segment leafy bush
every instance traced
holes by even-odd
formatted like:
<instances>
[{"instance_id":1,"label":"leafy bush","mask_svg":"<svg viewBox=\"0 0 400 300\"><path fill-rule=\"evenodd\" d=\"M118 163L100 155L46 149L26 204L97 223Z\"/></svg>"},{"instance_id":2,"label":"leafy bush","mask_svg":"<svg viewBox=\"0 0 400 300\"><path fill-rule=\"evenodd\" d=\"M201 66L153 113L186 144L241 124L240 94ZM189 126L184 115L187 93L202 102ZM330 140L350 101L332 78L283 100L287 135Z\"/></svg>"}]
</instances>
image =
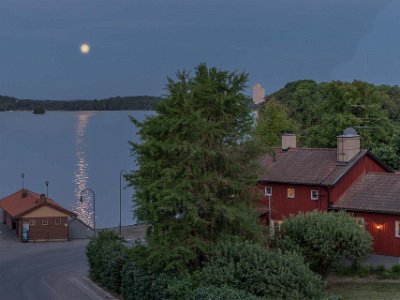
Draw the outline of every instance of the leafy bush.
<instances>
[{"instance_id":1,"label":"leafy bush","mask_svg":"<svg viewBox=\"0 0 400 300\"><path fill-rule=\"evenodd\" d=\"M400 276L400 266L398 263L397 265L393 265L391 271L393 271L391 272Z\"/></svg>"},{"instance_id":2,"label":"leafy bush","mask_svg":"<svg viewBox=\"0 0 400 300\"><path fill-rule=\"evenodd\" d=\"M122 243L122 241L115 233L107 231L103 231L98 233L96 237L91 238L87 247L87 251L86 252L89 264L89 273L91 278L106 287L116 292L120 293L121 281L121 273L123 265L127 262L127 249Z\"/></svg>"},{"instance_id":3,"label":"leafy bush","mask_svg":"<svg viewBox=\"0 0 400 300\"><path fill-rule=\"evenodd\" d=\"M167 275L163 274L158 274L150 272L139 266L131 260L122 268L122 274L121 293L125 300L140 300L144 299L149 300L163 299L167 298L168 279Z\"/></svg>"},{"instance_id":4,"label":"leafy bush","mask_svg":"<svg viewBox=\"0 0 400 300\"><path fill-rule=\"evenodd\" d=\"M359 226L351 216L345 212L331 213L313 211L309 213L301 213L284 221L281 226L281 230L275 236L275 242L278 247L285 251L295 251L301 254L310 265L311 269L326 277L331 265L341 257L346 257L352 259L359 259L364 257L371 252L372 238L365 228Z\"/></svg>"},{"instance_id":5,"label":"leafy bush","mask_svg":"<svg viewBox=\"0 0 400 300\"><path fill-rule=\"evenodd\" d=\"M96 236L91 238L88 244L86 251L86 255L88 259L90 276L94 281L99 281L101 275L101 271L103 267L102 252L103 247L108 244L119 240L119 237L114 233L110 231L102 231L98 232Z\"/></svg>"},{"instance_id":6,"label":"leafy bush","mask_svg":"<svg viewBox=\"0 0 400 300\"><path fill-rule=\"evenodd\" d=\"M102 264L102 268L100 274L100 278L99 282L104 286L116 292L120 293L122 268L126 264L127 260L126 247L119 241L113 241L109 244L105 244L102 250L101 254Z\"/></svg>"},{"instance_id":7,"label":"leafy bush","mask_svg":"<svg viewBox=\"0 0 400 300\"><path fill-rule=\"evenodd\" d=\"M202 270L203 282L205 286L209 285L221 288L226 286L235 289L241 290L253 295L270 299L311 299L320 298L325 285L319 276L314 274L304 263L302 258L298 255L294 253L286 253L267 251L259 245L249 242L232 241L230 242L221 242L217 245L209 259L209 261Z\"/></svg>"},{"instance_id":8,"label":"leafy bush","mask_svg":"<svg viewBox=\"0 0 400 300\"><path fill-rule=\"evenodd\" d=\"M223 287L207 286L205 287L200 287L196 289L190 294L185 298L188 300L202 300L206 299L219 300L259 300L263 299L249 294L243 291L235 289L228 287Z\"/></svg>"},{"instance_id":9,"label":"leafy bush","mask_svg":"<svg viewBox=\"0 0 400 300\"><path fill-rule=\"evenodd\" d=\"M324 297L323 300L342 300L343 298L339 295L331 295Z\"/></svg>"}]
</instances>

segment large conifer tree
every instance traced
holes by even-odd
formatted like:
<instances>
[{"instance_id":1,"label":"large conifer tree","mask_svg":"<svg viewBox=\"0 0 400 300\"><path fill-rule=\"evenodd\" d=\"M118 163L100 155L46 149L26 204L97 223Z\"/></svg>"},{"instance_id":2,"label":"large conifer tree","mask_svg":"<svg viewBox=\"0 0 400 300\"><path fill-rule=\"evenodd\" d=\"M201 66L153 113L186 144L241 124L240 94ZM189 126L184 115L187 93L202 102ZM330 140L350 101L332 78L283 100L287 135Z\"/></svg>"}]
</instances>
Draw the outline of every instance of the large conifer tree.
<instances>
[{"instance_id":1,"label":"large conifer tree","mask_svg":"<svg viewBox=\"0 0 400 300\"><path fill-rule=\"evenodd\" d=\"M136 157L139 169L129 176L131 185L135 187L134 204L134 212L137 220L151 225L146 236L146 260L153 266L157 266L164 271L182 271L200 266L209 250L217 240L230 236L240 236L246 239L260 239L260 230L253 205L254 196L250 187L254 187L257 178L255 161L259 153L251 137L252 119L249 108L249 99L243 94L248 74L223 71L201 64L195 70L194 77L186 72L178 72L176 80L168 79L167 96L156 106L156 115L148 118L142 123L132 120L139 129L142 143L132 143L132 154Z\"/></svg>"}]
</instances>

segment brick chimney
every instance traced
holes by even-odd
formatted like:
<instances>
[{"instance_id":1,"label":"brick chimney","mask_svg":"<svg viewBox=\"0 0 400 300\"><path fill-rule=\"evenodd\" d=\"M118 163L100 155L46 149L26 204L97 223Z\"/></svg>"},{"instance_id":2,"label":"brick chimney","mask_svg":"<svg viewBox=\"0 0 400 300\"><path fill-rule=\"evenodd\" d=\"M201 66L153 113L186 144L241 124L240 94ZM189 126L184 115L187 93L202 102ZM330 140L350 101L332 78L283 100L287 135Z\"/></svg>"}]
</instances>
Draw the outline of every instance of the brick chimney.
<instances>
[{"instance_id":1,"label":"brick chimney","mask_svg":"<svg viewBox=\"0 0 400 300\"><path fill-rule=\"evenodd\" d=\"M43 204L47 202L47 199L45 194L41 194L40 197L40 203L44 203Z\"/></svg>"},{"instance_id":2,"label":"brick chimney","mask_svg":"<svg viewBox=\"0 0 400 300\"><path fill-rule=\"evenodd\" d=\"M294 134L283 134L282 137L282 150L285 151L289 149L290 148L296 148L296 135Z\"/></svg>"},{"instance_id":3,"label":"brick chimney","mask_svg":"<svg viewBox=\"0 0 400 300\"><path fill-rule=\"evenodd\" d=\"M360 151L360 137L357 133L355 129L351 127L347 127L343 132L343 134L337 137L337 161L340 162L348 162L357 155Z\"/></svg>"}]
</instances>

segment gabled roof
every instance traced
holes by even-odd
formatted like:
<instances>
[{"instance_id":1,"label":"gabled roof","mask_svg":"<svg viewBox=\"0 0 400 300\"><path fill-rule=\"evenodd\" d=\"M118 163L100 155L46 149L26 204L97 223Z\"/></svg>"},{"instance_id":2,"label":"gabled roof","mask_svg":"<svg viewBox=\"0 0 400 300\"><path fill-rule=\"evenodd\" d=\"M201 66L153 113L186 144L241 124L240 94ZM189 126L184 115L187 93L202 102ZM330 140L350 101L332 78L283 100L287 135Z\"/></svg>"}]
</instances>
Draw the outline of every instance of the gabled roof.
<instances>
[{"instance_id":1,"label":"gabled roof","mask_svg":"<svg viewBox=\"0 0 400 300\"><path fill-rule=\"evenodd\" d=\"M350 161L346 163L337 162L337 154L336 149L306 148L289 148L286 152L279 149L273 149L275 155L268 154L262 157L262 164L267 167L265 173L260 177L260 181L279 183L300 184L308 185L333 186L353 167L355 163L365 156L368 155L384 167L388 172L392 171L379 161L366 150L362 150Z\"/></svg>"},{"instance_id":2,"label":"gabled roof","mask_svg":"<svg viewBox=\"0 0 400 300\"><path fill-rule=\"evenodd\" d=\"M64 208L52 199L48 198L46 199L46 203L42 203L40 200L40 195L29 190L23 189L0 200L0 207L14 218L20 217L26 214L43 206L48 206L65 213L71 216L75 216L76 214Z\"/></svg>"},{"instance_id":3,"label":"gabled roof","mask_svg":"<svg viewBox=\"0 0 400 300\"><path fill-rule=\"evenodd\" d=\"M400 214L400 174L378 173L369 173L353 185L332 207L334 209L343 209L353 211L357 211L376 212Z\"/></svg>"}]
</instances>

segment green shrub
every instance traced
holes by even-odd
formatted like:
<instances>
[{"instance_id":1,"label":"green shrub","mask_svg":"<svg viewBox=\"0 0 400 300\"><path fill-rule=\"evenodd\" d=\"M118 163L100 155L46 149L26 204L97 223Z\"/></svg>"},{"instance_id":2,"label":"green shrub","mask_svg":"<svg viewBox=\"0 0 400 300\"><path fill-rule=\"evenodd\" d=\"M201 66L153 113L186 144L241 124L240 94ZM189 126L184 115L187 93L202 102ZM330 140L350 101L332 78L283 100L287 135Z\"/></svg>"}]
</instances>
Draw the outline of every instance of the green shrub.
<instances>
[{"instance_id":1,"label":"green shrub","mask_svg":"<svg viewBox=\"0 0 400 300\"><path fill-rule=\"evenodd\" d=\"M103 259L103 248L105 245L121 240L114 232L108 231L102 231L98 232L96 236L91 238L88 244L86 251L86 255L88 260L89 266L89 273L91 278L96 281L100 281L102 271L104 267L103 264L104 260Z\"/></svg>"},{"instance_id":2,"label":"green shrub","mask_svg":"<svg viewBox=\"0 0 400 300\"><path fill-rule=\"evenodd\" d=\"M338 295L330 295L325 297L324 296L323 300L341 300L343 299L342 296Z\"/></svg>"},{"instance_id":3,"label":"green shrub","mask_svg":"<svg viewBox=\"0 0 400 300\"><path fill-rule=\"evenodd\" d=\"M121 283L122 267L126 264L127 260L127 250L125 246L119 241L112 241L108 244L104 244L101 252L101 256L102 264L101 262L102 269L101 267L99 282L104 286L116 292L120 293Z\"/></svg>"},{"instance_id":4,"label":"green shrub","mask_svg":"<svg viewBox=\"0 0 400 300\"><path fill-rule=\"evenodd\" d=\"M370 269L370 273L373 274L379 275L383 274L386 270L386 269L384 265L372 266L371 264Z\"/></svg>"},{"instance_id":5,"label":"green shrub","mask_svg":"<svg viewBox=\"0 0 400 300\"><path fill-rule=\"evenodd\" d=\"M399 275L400 277L400 265L396 264L398 265L393 265L391 270L393 274Z\"/></svg>"},{"instance_id":6,"label":"green shrub","mask_svg":"<svg viewBox=\"0 0 400 300\"><path fill-rule=\"evenodd\" d=\"M308 267L300 256L294 253L286 253L267 251L259 245L249 242L232 241L234 242L220 242L209 257L209 261L202 270L203 284L219 287L227 286L233 289L238 289L259 297L286 299L317 299L321 297L325 284L318 275L315 275Z\"/></svg>"},{"instance_id":7,"label":"green shrub","mask_svg":"<svg viewBox=\"0 0 400 300\"><path fill-rule=\"evenodd\" d=\"M158 274L149 272L136 264L131 260L125 264L122 270L122 274L121 293L125 300L140 300L144 299L149 300L163 299L167 298L168 280L169 282L167 275L163 274Z\"/></svg>"},{"instance_id":8,"label":"green shrub","mask_svg":"<svg viewBox=\"0 0 400 300\"><path fill-rule=\"evenodd\" d=\"M259 300L263 299L249 294L243 291L235 289L228 287L224 287L206 286L204 287L200 287L196 289L192 292L185 298L188 300L202 300L206 299L219 300Z\"/></svg>"},{"instance_id":9,"label":"green shrub","mask_svg":"<svg viewBox=\"0 0 400 300\"><path fill-rule=\"evenodd\" d=\"M351 259L359 259L364 257L371 252L372 238L365 228L360 227L350 215L344 212L330 213L313 211L305 214L301 213L284 221L281 226L281 230L275 236L275 245L285 251L295 251L301 254L310 265L311 269L320 274L326 276L332 264L340 258L345 257Z\"/></svg>"}]
</instances>

